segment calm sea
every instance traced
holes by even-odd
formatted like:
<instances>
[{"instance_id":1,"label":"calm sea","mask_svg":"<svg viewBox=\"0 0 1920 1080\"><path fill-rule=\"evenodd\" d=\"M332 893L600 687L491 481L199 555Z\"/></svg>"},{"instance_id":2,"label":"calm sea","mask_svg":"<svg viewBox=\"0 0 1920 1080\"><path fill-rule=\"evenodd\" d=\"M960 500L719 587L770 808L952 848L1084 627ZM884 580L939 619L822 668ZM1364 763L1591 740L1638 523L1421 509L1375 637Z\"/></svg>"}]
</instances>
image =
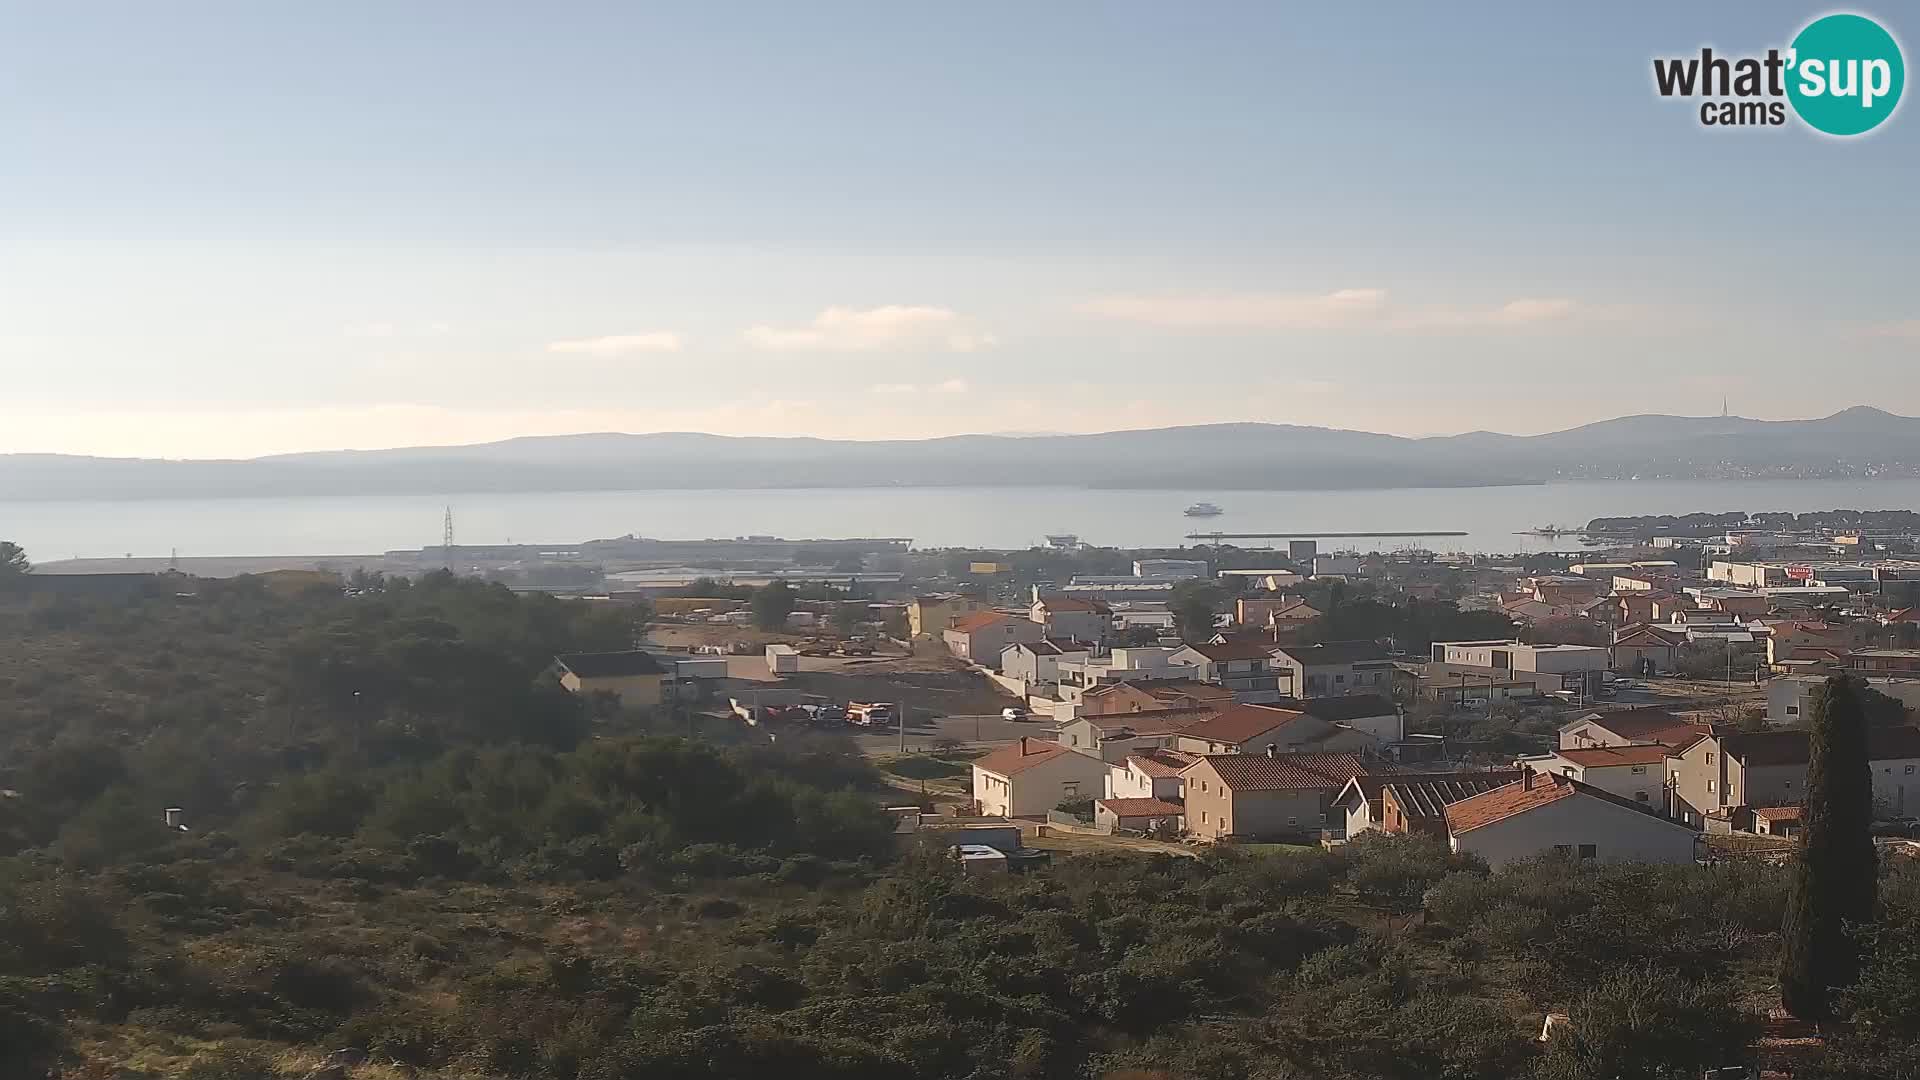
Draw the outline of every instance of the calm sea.
<instances>
[{"instance_id":1,"label":"calm sea","mask_svg":"<svg viewBox=\"0 0 1920 1080\"><path fill-rule=\"evenodd\" d=\"M1570 537L1555 541L1517 534L1540 525L1577 526L1596 516L1662 513L1920 508L1920 478L1882 481L1621 482L1512 487L1313 492L1263 491L1105 491L1076 488L897 488L598 492L177 500L0 502L0 538L19 542L37 562L74 557L275 555L362 554L439 544L445 509L452 506L458 543L562 543L630 534L662 538L702 538L765 534L792 537L906 536L920 546L1026 547L1053 533L1075 533L1088 543L1118 546L1179 546L1188 532L1330 532L1453 530L1469 535L1420 541L1391 539L1336 542L1368 551L1423 546L1439 551L1515 552L1575 546ZM1186 519L1181 510L1197 500L1218 503L1227 513L1212 519Z\"/></svg>"}]
</instances>

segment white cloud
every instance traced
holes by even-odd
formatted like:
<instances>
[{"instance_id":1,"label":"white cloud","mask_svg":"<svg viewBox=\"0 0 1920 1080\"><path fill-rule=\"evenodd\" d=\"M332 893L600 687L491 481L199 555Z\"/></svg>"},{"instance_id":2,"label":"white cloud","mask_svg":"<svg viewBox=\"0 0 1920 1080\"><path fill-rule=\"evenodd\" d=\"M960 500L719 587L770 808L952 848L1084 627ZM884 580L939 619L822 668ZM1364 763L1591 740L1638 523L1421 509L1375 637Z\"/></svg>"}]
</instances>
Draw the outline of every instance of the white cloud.
<instances>
[{"instance_id":1,"label":"white cloud","mask_svg":"<svg viewBox=\"0 0 1920 1080\"><path fill-rule=\"evenodd\" d=\"M887 395L900 395L918 393L919 387L914 384L908 383L883 383L876 384L869 388L871 393Z\"/></svg>"},{"instance_id":2,"label":"white cloud","mask_svg":"<svg viewBox=\"0 0 1920 1080\"><path fill-rule=\"evenodd\" d=\"M604 336L592 338L554 341L546 346L547 352L607 357L650 352L678 352L683 348L684 340L679 333L660 331Z\"/></svg>"},{"instance_id":3,"label":"white cloud","mask_svg":"<svg viewBox=\"0 0 1920 1080\"><path fill-rule=\"evenodd\" d=\"M951 394L968 392L971 388L969 383L965 379L953 378L934 385L931 389L937 393L946 393Z\"/></svg>"},{"instance_id":4,"label":"white cloud","mask_svg":"<svg viewBox=\"0 0 1920 1080\"><path fill-rule=\"evenodd\" d=\"M752 326L742 334L749 346L774 351L869 351L892 348L940 349L958 352L971 352L998 344L995 336L970 328L957 312L943 307L908 305L888 305L866 309L835 306L821 311L810 323L799 327Z\"/></svg>"},{"instance_id":5,"label":"white cloud","mask_svg":"<svg viewBox=\"0 0 1920 1080\"><path fill-rule=\"evenodd\" d=\"M1511 329L1558 321L1589 312L1568 298L1519 298L1488 306L1450 305L1400 306L1381 288L1347 288L1324 293L1245 293L1122 295L1094 298L1075 307L1081 314L1113 320L1184 329L1325 331L1336 330L1378 330Z\"/></svg>"}]
</instances>

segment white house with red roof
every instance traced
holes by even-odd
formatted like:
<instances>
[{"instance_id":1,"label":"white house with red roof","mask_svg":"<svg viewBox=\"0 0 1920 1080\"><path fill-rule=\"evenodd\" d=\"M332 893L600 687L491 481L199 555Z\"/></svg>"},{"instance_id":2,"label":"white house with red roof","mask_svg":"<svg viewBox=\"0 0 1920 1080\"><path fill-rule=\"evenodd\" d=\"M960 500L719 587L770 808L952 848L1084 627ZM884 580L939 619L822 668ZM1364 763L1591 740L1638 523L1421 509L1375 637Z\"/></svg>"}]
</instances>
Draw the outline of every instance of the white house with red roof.
<instances>
[{"instance_id":1,"label":"white house with red roof","mask_svg":"<svg viewBox=\"0 0 1920 1080\"><path fill-rule=\"evenodd\" d=\"M1099 644L1105 643L1112 634L1112 609L1102 600L1058 594L1044 594L1036 597L1030 606L1029 615L1031 621L1041 625L1048 639L1069 639Z\"/></svg>"},{"instance_id":2,"label":"white house with red roof","mask_svg":"<svg viewBox=\"0 0 1920 1080\"><path fill-rule=\"evenodd\" d=\"M1671 749L1658 743L1635 744L1561 749L1540 755L1520 757L1516 764L1539 772L1569 777L1654 809L1664 809L1665 760Z\"/></svg>"},{"instance_id":3,"label":"white house with red roof","mask_svg":"<svg viewBox=\"0 0 1920 1080\"><path fill-rule=\"evenodd\" d=\"M1277 701L1283 694L1281 670L1275 660L1272 647L1253 640L1231 640L1223 642L1206 642L1184 646L1169 657L1170 663L1191 666L1197 673L1198 680L1231 690L1237 701L1250 704Z\"/></svg>"},{"instance_id":4,"label":"white house with red roof","mask_svg":"<svg viewBox=\"0 0 1920 1080\"><path fill-rule=\"evenodd\" d=\"M1180 799L1183 793L1181 772L1195 760L1194 755L1167 749L1148 749L1128 754L1122 761L1111 763L1105 793L1106 798L1153 798Z\"/></svg>"},{"instance_id":5,"label":"white house with red roof","mask_svg":"<svg viewBox=\"0 0 1920 1080\"><path fill-rule=\"evenodd\" d=\"M996 611L982 611L957 617L942 633L944 642L955 657L977 664L997 669L1007 646L1020 642L1038 642L1046 637L1043 626L1027 619Z\"/></svg>"},{"instance_id":6,"label":"white house with red roof","mask_svg":"<svg viewBox=\"0 0 1920 1080\"><path fill-rule=\"evenodd\" d=\"M1044 815L1063 801L1098 798L1103 794L1109 770L1106 762L1057 743L1023 737L973 761L973 794L982 814L1011 817Z\"/></svg>"},{"instance_id":7,"label":"white house with red roof","mask_svg":"<svg viewBox=\"0 0 1920 1080\"><path fill-rule=\"evenodd\" d=\"M1671 864L1693 863L1697 832L1610 792L1568 777L1527 771L1521 780L1445 806L1444 813L1449 845L1454 852L1476 854L1493 867L1545 854L1558 854L1569 858L1619 860Z\"/></svg>"}]
</instances>

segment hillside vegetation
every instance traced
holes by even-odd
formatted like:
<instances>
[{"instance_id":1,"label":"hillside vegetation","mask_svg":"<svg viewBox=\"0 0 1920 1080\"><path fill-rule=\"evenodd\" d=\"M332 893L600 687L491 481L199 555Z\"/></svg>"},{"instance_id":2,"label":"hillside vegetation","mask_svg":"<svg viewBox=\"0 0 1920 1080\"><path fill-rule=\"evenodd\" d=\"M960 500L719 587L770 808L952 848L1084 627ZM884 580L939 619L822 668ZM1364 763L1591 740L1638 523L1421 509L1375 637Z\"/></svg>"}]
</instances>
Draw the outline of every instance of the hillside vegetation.
<instances>
[{"instance_id":1,"label":"hillside vegetation","mask_svg":"<svg viewBox=\"0 0 1920 1080\"><path fill-rule=\"evenodd\" d=\"M0 600L0 836L0 1075L258 1080L267 1076L633 1078L808 1077L869 1078L1170 1076L1204 1078L1644 1078L1697 1076L1701 1066L1742 1060L1772 980L1786 875L1768 867L1656 868L1543 860L1494 873L1420 839L1372 839L1335 853L1075 856L1020 876L966 878L938 854L896 851L877 775L835 741L730 742L662 733L646 717L596 710L557 690L545 669L556 650L620 647L634 632L616 616L442 576L280 596L257 582L199 583L114 607ZM1920 872L1887 868L1871 957L1821 1076L1912 1076L1920 1065ZM1576 1034L1542 1047L1534 1039L1546 1010L1569 1012ZM162 825L164 806L186 808L190 832Z\"/></svg>"}]
</instances>

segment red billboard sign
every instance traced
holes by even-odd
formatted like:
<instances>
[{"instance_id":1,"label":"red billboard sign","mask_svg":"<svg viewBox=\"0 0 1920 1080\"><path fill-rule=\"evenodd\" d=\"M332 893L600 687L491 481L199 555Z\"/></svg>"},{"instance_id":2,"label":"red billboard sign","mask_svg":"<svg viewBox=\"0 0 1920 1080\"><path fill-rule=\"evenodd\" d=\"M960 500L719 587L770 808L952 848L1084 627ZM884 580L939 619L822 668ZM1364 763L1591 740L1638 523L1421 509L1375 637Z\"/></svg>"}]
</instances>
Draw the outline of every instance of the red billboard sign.
<instances>
[{"instance_id":1,"label":"red billboard sign","mask_svg":"<svg viewBox=\"0 0 1920 1080\"><path fill-rule=\"evenodd\" d=\"M1795 581L1810 581L1813 577L1813 568L1805 565L1792 565L1785 568L1786 577Z\"/></svg>"}]
</instances>

